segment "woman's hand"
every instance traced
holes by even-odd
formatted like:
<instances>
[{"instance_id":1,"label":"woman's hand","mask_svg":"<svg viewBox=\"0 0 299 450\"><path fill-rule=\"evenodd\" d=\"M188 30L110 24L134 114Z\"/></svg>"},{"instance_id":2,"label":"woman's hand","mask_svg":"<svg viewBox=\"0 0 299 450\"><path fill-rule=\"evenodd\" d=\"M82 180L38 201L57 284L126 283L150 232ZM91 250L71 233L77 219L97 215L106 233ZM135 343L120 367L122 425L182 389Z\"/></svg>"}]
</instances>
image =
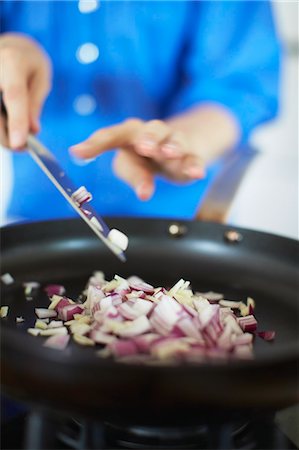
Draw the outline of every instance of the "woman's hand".
<instances>
[{"instance_id":1,"label":"woman's hand","mask_svg":"<svg viewBox=\"0 0 299 450\"><path fill-rule=\"evenodd\" d=\"M1 116L0 129L0 134L1 144L8 146L14 149L20 149L25 145L29 131L35 133L39 131L39 118L44 101L50 89L51 83L51 65L48 57L38 44L30 38L20 34L7 33L0 36L0 89L7 116L6 120Z\"/></svg>"},{"instance_id":2,"label":"woman's hand","mask_svg":"<svg viewBox=\"0 0 299 450\"><path fill-rule=\"evenodd\" d=\"M114 169L117 175L135 189L136 193L141 199L146 200L152 196L154 189L154 174L159 172L174 180L186 181L192 179L202 178L204 174L203 163L199 155L191 150L188 138L184 133L174 130L168 123L158 120L146 122L136 119L130 119L118 125L103 129L96 132L87 140L71 148L72 153L81 158L92 158L101 154L109 149L120 148L114 160Z\"/></svg>"},{"instance_id":3,"label":"woman's hand","mask_svg":"<svg viewBox=\"0 0 299 450\"><path fill-rule=\"evenodd\" d=\"M100 155L108 150L119 149L114 160L114 169L117 175L132 187L141 200L147 200L154 194L154 174L160 173L173 180L184 182L203 178L205 174L205 165L236 144L239 134L239 129L235 119L228 111L217 105L206 105L202 107L197 107L179 116L174 117L166 122L159 120L152 120L147 122L137 119L129 119L122 123L114 126L98 130L85 141L72 147L71 151L75 156L88 159Z\"/></svg>"}]
</instances>

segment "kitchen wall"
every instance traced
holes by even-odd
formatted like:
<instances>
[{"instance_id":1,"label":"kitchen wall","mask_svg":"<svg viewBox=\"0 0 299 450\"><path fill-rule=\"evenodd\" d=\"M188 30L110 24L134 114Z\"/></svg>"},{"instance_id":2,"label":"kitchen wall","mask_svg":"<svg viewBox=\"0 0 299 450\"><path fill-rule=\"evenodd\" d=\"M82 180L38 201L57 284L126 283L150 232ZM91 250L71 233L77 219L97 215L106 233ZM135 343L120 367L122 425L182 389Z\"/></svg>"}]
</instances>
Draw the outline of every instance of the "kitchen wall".
<instances>
[{"instance_id":1,"label":"kitchen wall","mask_svg":"<svg viewBox=\"0 0 299 450\"><path fill-rule=\"evenodd\" d=\"M298 2L273 2L273 4L277 26L284 45L285 53L282 72L281 109L279 116L269 124L262 126L254 132L251 142L254 147L259 150L259 154L251 166L233 203L229 216L229 222L233 224L283 235L295 238L299 238L298 224L299 220L298 207L298 105L298 80L299 58L298 18L299 6Z\"/></svg>"},{"instance_id":2,"label":"kitchen wall","mask_svg":"<svg viewBox=\"0 0 299 450\"><path fill-rule=\"evenodd\" d=\"M229 223L246 227L298 238L298 97L298 69L299 65L298 10L298 2L273 2L278 29L284 44L285 54L283 65L281 101L281 111L276 120L257 129L251 140L253 146L259 150L259 154L251 166L240 188L231 208L228 219ZM0 151L1 174L0 223L2 224L6 222L5 210L8 202L12 183L12 176L9 152Z\"/></svg>"}]
</instances>

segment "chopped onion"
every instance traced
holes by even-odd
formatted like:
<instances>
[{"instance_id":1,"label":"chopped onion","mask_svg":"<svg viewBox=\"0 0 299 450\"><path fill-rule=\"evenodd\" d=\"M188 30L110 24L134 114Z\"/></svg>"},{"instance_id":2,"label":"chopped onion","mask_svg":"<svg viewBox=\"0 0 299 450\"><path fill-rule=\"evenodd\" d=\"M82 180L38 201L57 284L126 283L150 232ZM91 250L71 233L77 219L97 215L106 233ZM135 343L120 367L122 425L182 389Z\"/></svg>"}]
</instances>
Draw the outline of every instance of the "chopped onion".
<instances>
[{"instance_id":1,"label":"chopped onion","mask_svg":"<svg viewBox=\"0 0 299 450\"><path fill-rule=\"evenodd\" d=\"M29 334L36 337L36 336L40 335L41 330L37 328L28 328L27 331Z\"/></svg>"},{"instance_id":2,"label":"chopped onion","mask_svg":"<svg viewBox=\"0 0 299 450\"><path fill-rule=\"evenodd\" d=\"M46 308L35 308L35 313L39 319L41 319L55 317L57 316L57 312L55 310L51 310Z\"/></svg>"},{"instance_id":3,"label":"chopped onion","mask_svg":"<svg viewBox=\"0 0 299 450\"><path fill-rule=\"evenodd\" d=\"M94 346L95 344L95 342L91 339L87 337L82 335L74 334L73 337L74 341L78 343L79 345L88 346Z\"/></svg>"},{"instance_id":4,"label":"chopped onion","mask_svg":"<svg viewBox=\"0 0 299 450\"><path fill-rule=\"evenodd\" d=\"M117 275L110 281L106 281L104 273L97 271L90 278L80 298L84 298L84 303L75 302L67 297L61 295L62 291L58 289L53 295L53 290L46 291L52 299L48 309L36 308L36 313L39 318L36 322L36 329L29 328L27 332L33 335L50 336L44 345L64 350L71 336L76 343L83 346L101 345L106 347L96 354L102 357L112 356L119 362L151 365L183 361L195 363L214 360L223 361L230 358L249 359L253 358L253 342L255 333L266 340L274 340L275 333L271 331L256 331L257 321L252 313L255 307L255 301L248 296L247 302L225 300L222 295L212 291L194 294L188 281L181 279L170 289L155 287L135 275L126 279ZM57 317L61 320L52 320L49 324L49 317Z\"/></svg>"},{"instance_id":5,"label":"chopped onion","mask_svg":"<svg viewBox=\"0 0 299 450\"><path fill-rule=\"evenodd\" d=\"M0 315L2 319L3 318L7 317L9 309L9 307L7 306L2 306L0 311Z\"/></svg>"},{"instance_id":6,"label":"chopped onion","mask_svg":"<svg viewBox=\"0 0 299 450\"><path fill-rule=\"evenodd\" d=\"M247 316L238 318L238 322L240 326L244 332L252 332L256 330L257 328L257 322L254 316L253 315L249 315Z\"/></svg>"},{"instance_id":7,"label":"chopped onion","mask_svg":"<svg viewBox=\"0 0 299 450\"><path fill-rule=\"evenodd\" d=\"M40 286L40 283L33 281L29 281L31 282L24 282L23 285L24 289L24 293L26 297L31 297L32 293L33 292L37 290Z\"/></svg>"},{"instance_id":8,"label":"chopped onion","mask_svg":"<svg viewBox=\"0 0 299 450\"><path fill-rule=\"evenodd\" d=\"M71 197L80 207L86 202L88 202L92 200L92 194L86 190L85 186L82 186L75 191L74 191Z\"/></svg>"},{"instance_id":9,"label":"chopped onion","mask_svg":"<svg viewBox=\"0 0 299 450\"><path fill-rule=\"evenodd\" d=\"M219 301L219 305L224 307L228 307L234 309L239 309L240 307L241 302L239 301L234 301L222 299L222 300Z\"/></svg>"},{"instance_id":10,"label":"chopped onion","mask_svg":"<svg viewBox=\"0 0 299 450\"><path fill-rule=\"evenodd\" d=\"M223 300L223 294L214 292L213 291L210 291L206 292L196 292L196 295L203 297L206 299L211 303L217 303L221 300Z\"/></svg>"},{"instance_id":11,"label":"chopped onion","mask_svg":"<svg viewBox=\"0 0 299 450\"><path fill-rule=\"evenodd\" d=\"M43 336L63 335L67 335L68 334L67 329L66 327L59 327L57 328L53 328L44 330L40 330L40 335Z\"/></svg>"},{"instance_id":12,"label":"chopped onion","mask_svg":"<svg viewBox=\"0 0 299 450\"><path fill-rule=\"evenodd\" d=\"M70 329L72 333L72 334L81 335L81 336L85 335L89 333L91 329L91 326L87 324L81 323L77 321L75 321L70 325Z\"/></svg>"},{"instance_id":13,"label":"chopped onion","mask_svg":"<svg viewBox=\"0 0 299 450\"><path fill-rule=\"evenodd\" d=\"M48 328L48 326L43 320L39 319L37 319L35 323L35 328L37 329L44 330Z\"/></svg>"},{"instance_id":14,"label":"chopped onion","mask_svg":"<svg viewBox=\"0 0 299 450\"><path fill-rule=\"evenodd\" d=\"M69 304L65 306L61 308L60 307L58 314L59 318L63 320L64 321L68 321L73 319L75 314L77 314L82 313L84 309L83 306L79 305L77 305ZM59 304L58 307L59 308Z\"/></svg>"},{"instance_id":15,"label":"chopped onion","mask_svg":"<svg viewBox=\"0 0 299 450\"><path fill-rule=\"evenodd\" d=\"M48 327L49 329L62 327L64 325L63 322L63 321L56 320L52 320L48 325Z\"/></svg>"},{"instance_id":16,"label":"chopped onion","mask_svg":"<svg viewBox=\"0 0 299 450\"><path fill-rule=\"evenodd\" d=\"M16 317L16 323L22 323L26 320L21 316L20 317Z\"/></svg>"},{"instance_id":17,"label":"chopped onion","mask_svg":"<svg viewBox=\"0 0 299 450\"><path fill-rule=\"evenodd\" d=\"M276 334L275 331L261 331L257 333L258 335L258 336L267 341L271 341L275 339Z\"/></svg>"},{"instance_id":18,"label":"chopped onion","mask_svg":"<svg viewBox=\"0 0 299 450\"><path fill-rule=\"evenodd\" d=\"M47 294L50 298L51 297L55 295L59 295L60 296L64 294L65 292L65 287L61 285L54 284L50 284L45 287L44 290Z\"/></svg>"},{"instance_id":19,"label":"chopped onion","mask_svg":"<svg viewBox=\"0 0 299 450\"><path fill-rule=\"evenodd\" d=\"M2 282L7 285L9 285L13 284L15 280L14 279L11 275L10 273L6 273L1 276L1 278Z\"/></svg>"},{"instance_id":20,"label":"chopped onion","mask_svg":"<svg viewBox=\"0 0 299 450\"><path fill-rule=\"evenodd\" d=\"M127 249L128 245L128 237L122 232L116 229L111 229L108 234L108 238L110 242L118 247L123 251L124 251Z\"/></svg>"}]
</instances>

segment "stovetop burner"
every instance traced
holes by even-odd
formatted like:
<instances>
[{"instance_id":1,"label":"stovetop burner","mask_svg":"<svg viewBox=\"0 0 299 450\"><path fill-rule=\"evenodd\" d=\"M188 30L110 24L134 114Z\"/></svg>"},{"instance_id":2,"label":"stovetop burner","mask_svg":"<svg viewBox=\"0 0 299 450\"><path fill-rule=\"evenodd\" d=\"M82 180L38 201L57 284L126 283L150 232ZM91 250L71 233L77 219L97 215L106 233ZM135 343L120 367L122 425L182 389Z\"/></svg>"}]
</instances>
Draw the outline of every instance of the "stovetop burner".
<instances>
[{"instance_id":1,"label":"stovetop burner","mask_svg":"<svg viewBox=\"0 0 299 450\"><path fill-rule=\"evenodd\" d=\"M211 427L204 425L193 427L149 427L139 426L123 427L115 424L105 423L105 431L107 442L112 446L117 446L124 449L165 449L191 449L208 448L212 437L220 436L221 442L221 448L228 448L229 442L235 439L236 435L243 432L247 428L247 423L230 425L225 425L222 430L217 430L215 426Z\"/></svg>"},{"instance_id":2,"label":"stovetop burner","mask_svg":"<svg viewBox=\"0 0 299 450\"><path fill-rule=\"evenodd\" d=\"M41 450L45 449L60 450L102 450L135 449L168 450L187 449L230 449L251 449L255 450L266 449L272 449L287 450L296 448L274 424L273 415L243 419L233 422L222 423L217 420L196 426L173 427L151 426L130 426L107 422L102 423L62 418L58 415L50 415L44 412L33 412L27 416L11 420L2 428L1 445L2 450L16 449L21 450Z\"/></svg>"}]
</instances>

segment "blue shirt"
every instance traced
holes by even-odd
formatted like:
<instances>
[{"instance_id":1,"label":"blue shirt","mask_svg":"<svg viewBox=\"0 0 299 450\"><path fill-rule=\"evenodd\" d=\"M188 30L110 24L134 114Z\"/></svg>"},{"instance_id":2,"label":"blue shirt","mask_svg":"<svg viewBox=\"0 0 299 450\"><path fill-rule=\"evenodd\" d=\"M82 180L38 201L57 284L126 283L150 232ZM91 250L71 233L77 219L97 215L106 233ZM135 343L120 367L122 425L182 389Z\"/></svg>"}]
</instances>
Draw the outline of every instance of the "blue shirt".
<instances>
[{"instance_id":1,"label":"blue shirt","mask_svg":"<svg viewBox=\"0 0 299 450\"><path fill-rule=\"evenodd\" d=\"M102 1L100 7L87 13L80 12L80 2L30 1L19 2L5 1L1 3L2 17L2 31L22 32L31 35L46 49L52 59L54 69L53 88L43 111L40 138L55 154L78 186L85 185L94 195L93 204L102 215L124 215L162 217L192 218L209 184L219 169L219 162L209 168L206 179L183 186L157 177L155 196L148 202L139 201L132 190L113 174L111 164L114 152L109 152L84 166L75 164L68 152L68 147L84 139L98 128L117 123L129 117L137 117L147 120L155 118L163 119L206 101L214 101L227 107L240 119L244 142L255 126L272 118L277 111L279 54L279 46L274 27L270 3L263 1L176 1ZM72 216L73 211L27 154L13 155L15 183L8 214L30 220Z\"/></svg>"}]
</instances>

